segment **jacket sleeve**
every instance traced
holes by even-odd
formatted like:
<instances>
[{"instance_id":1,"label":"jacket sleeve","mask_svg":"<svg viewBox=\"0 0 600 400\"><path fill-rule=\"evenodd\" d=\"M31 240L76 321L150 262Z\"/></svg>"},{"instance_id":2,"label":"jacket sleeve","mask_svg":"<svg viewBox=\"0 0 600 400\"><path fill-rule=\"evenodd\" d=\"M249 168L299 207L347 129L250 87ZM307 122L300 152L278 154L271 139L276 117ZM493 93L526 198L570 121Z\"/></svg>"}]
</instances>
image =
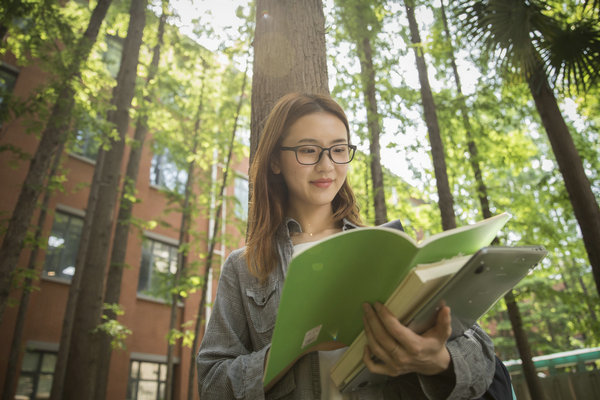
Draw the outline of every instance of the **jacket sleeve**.
<instances>
[{"instance_id":1,"label":"jacket sleeve","mask_svg":"<svg viewBox=\"0 0 600 400\"><path fill-rule=\"evenodd\" d=\"M451 365L450 370L437 376L418 375L421 386L428 399L462 399L475 398L483 395L492 382L495 370L494 348L491 339L478 325L475 325L459 336L447 342L447 348L451 357Z\"/></svg>"},{"instance_id":2,"label":"jacket sleeve","mask_svg":"<svg viewBox=\"0 0 600 400\"><path fill-rule=\"evenodd\" d=\"M240 263L240 252L233 252L223 266L211 317L204 335L197 358L198 387L200 396L203 400L212 399L264 399L264 392L262 381L265 355L269 346L268 345L257 351L253 351L248 324L240 288L239 275L235 265Z\"/></svg>"}]
</instances>

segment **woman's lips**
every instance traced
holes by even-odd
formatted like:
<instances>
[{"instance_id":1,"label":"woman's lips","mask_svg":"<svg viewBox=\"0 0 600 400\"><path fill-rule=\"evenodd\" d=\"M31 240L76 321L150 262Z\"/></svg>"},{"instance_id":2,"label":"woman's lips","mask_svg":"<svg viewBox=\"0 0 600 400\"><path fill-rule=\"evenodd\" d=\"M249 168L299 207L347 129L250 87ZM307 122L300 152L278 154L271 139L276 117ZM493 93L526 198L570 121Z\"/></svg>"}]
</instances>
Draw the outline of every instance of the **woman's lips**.
<instances>
[{"instance_id":1,"label":"woman's lips","mask_svg":"<svg viewBox=\"0 0 600 400\"><path fill-rule=\"evenodd\" d=\"M328 188L333 182L333 180L331 179L319 179L317 180L311 181L311 185L312 184L320 188Z\"/></svg>"}]
</instances>

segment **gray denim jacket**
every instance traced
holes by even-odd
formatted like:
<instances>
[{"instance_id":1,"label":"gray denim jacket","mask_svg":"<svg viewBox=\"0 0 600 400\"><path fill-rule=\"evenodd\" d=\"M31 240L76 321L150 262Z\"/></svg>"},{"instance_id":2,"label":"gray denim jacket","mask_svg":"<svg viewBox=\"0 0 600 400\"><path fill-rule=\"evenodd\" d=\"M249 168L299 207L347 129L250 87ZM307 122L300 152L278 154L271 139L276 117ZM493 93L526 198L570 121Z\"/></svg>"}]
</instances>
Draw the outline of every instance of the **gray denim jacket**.
<instances>
[{"instance_id":1,"label":"gray denim jacket","mask_svg":"<svg viewBox=\"0 0 600 400\"><path fill-rule=\"evenodd\" d=\"M290 233L301 231L300 224L289 218L279 229L276 243L280 259L279 265L263 283L249 273L244 256L244 249L239 249L231 253L222 267L216 298L197 358L198 384L201 399L321 399L321 392L318 353L310 353L298 360L291 369L268 393L264 393L262 382L265 355L270 345L283 284L293 251ZM381 385L369 387L352 395L352 399L467 399L481 396L491 383L495 369L493 345L486 333L475 325L461 336L446 343L452 360L450 370L436 376L426 376L413 373L389 379ZM354 224L344 221L344 230L355 228Z\"/></svg>"}]
</instances>

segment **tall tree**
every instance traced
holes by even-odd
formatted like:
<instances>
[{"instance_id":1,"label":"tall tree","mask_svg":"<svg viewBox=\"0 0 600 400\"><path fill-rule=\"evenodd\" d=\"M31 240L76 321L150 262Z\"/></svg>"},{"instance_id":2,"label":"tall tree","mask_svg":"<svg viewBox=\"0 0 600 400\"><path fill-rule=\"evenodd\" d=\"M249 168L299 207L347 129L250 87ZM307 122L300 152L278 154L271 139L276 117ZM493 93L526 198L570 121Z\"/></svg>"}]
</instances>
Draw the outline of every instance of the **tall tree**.
<instances>
[{"instance_id":1,"label":"tall tree","mask_svg":"<svg viewBox=\"0 0 600 400\"><path fill-rule=\"evenodd\" d=\"M90 236L95 239L88 247L81 277L81 285L74 316L72 337L69 348L66 375L72 381L64 387L63 399L93 398L96 388L96 370L98 359L99 336L97 330L100 324L103 308L103 287L109 254L110 237L114 220L114 211L119 186L121 166L125 147L125 140L129 124L129 111L135 88L139 54L146 17L146 0L131 0L130 17L128 33L124 43L122 59L112 100L115 110L110 112L108 120L114 124L118 135L110 139L110 150L106 151L99 180L92 184L103 187L98 192L98 199L90 227Z\"/></svg>"},{"instance_id":2,"label":"tall tree","mask_svg":"<svg viewBox=\"0 0 600 400\"><path fill-rule=\"evenodd\" d=\"M75 271L70 286L64 314L59 345L59 350L53 376L53 382L50 395L50 400L63 400L63 391L66 379L66 372L75 314L75 309L77 304L85 262L86 253L91 233L90 227L98 199L99 186L92 183L99 180L99 176L102 169L104 159L105 151L101 148L98 154L86 207L86 217L83 224L79 243L79 247L75 262Z\"/></svg>"},{"instance_id":3,"label":"tall tree","mask_svg":"<svg viewBox=\"0 0 600 400\"><path fill-rule=\"evenodd\" d=\"M440 8L443 26L447 41L448 57L451 67L456 87L461 118L466 135L469 154L469 162L475 178L477 190L477 197L479 200L483 218L488 218L492 216L490 209L488 195L487 187L484 181L481 166L481 159L477 145L474 137L465 96L463 92L461 80L458 71L452 38L449 30L444 1L442 0Z\"/></svg>"},{"instance_id":4,"label":"tall tree","mask_svg":"<svg viewBox=\"0 0 600 400\"><path fill-rule=\"evenodd\" d=\"M456 62L453 43L448 24L444 1L442 0L440 8L444 31L446 36L448 49L448 54L456 87L461 117L467 140L467 146L469 153L469 162L475 178L477 191L477 197L480 203L481 211L483 218L488 218L492 216L490 209L487 187L483 179L478 148L473 135L466 102L465 97L463 93L461 81ZM522 360L522 365L525 372L525 376L530 392L532 398L543 399L543 392L532 359L532 355L531 351L525 330L523 326L519 308L515 300L514 294L511 288L504 298L519 352Z\"/></svg>"},{"instance_id":5,"label":"tall tree","mask_svg":"<svg viewBox=\"0 0 600 400\"><path fill-rule=\"evenodd\" d=\"M9 400L14 399L14 381L17 375L17 370L19 358L22 351L22 337L31 293L34 289L33 286L33 275L36 271L36 262L39 251L42 238L42 232L46 219L51 196L53 192L52 185L48 185L45 191L41 206L41 210L38 219L33 241L34 245L29 257L26 275L23 283L23 287L18 309L6 371L2 396L2 400ZM63 153L64 143L59 147L53 159L48 178L50 181L55 176L58 170Z\"/></svg>"},{"instance_id":6,"label":"tall tree","mask_svg":"<svg viewBox=\"0 0 600 400\"><path fill-rule=\"evenodd\" d=\"M195 366L196 350L198 343L201 328L205 325L205 320L204 316L206 303L207 294L214 255L219 236L219 228L221 225L221 218L223 206L225 189L227 186L235 142L238 126L238 122L243 104L246 97L246 93L247 77L249 61L247 61L242 83L241 90L234 118L234 122L230 139L227 157L225 163L220 187L216 197L216 207L212 227L209 227L209 236L208 251L204 268L200 301L195 323L195 330L193 339L189 373L188 378L188 400L192 400L194 388Z\"/></svg>"},{"instance_id":7,"label":"tall tree","mask_svg":"<svg viewBox=\"0 0 600 400\"><path fill-rule=\"evenodd\" d=\"M254 41L254 53L251 104L251 122L250 163L257 147L264 120L277 100L287 93L295 91L329 94L326 57L325 34L325 21L322 0L256 0L256 21Z\"/></svg>"},{"instance_id":8,"label":"tall tree","mask_svg":"<svg viewBox=\"0 0 600 400\"><path fill-rule=\"evenodd\" d=\"M338 0L337 3L341 21L356 47L361 69L360 79L367 113L367 124L369 132L370 168L371 172L373 200L375 213L375 224L378 225L387 222L387 208L385 202L385 195L380 150L381 117L378 110L375 68L373 58L373 40L381 30L381 21L376 14L382 14L382 6L376 2L372 4L358 0Z\"/></svg>"},{"instance_id":9,"label":"tall tree","mask_svg":"<svg viewBox=\"0 0 600 400\"><path fill-rule=\"evenodd\" d=\"M36 151L32 159L20 193L4 237L0 251L0 322L2 321L7 299L9 294L13 275L36 204L47 177L50 163L61 143L66 141L70 123L70 117L74 104L74 98L75 90L73 84L79 77L81 68L87 59L96 40L101 26L112 0L99 0L91 15L90 20L85 32L72 51L72 57L68 63L62 79L57 83L58 93Z\"/></svg>"},{"instance_id":10,"label":"tall tree","mask_svg":"<svg viewBox=\"0 0 600 400\"><path fill-rule=\"evenodd\" d=\"M186 272L187 266L187 259L189 247L189 232L191 228L192 217L193 197L198 148L202 129L205 129L202 125L204 102L204 93L206 76L205 72L207 65L203 64L203 69L199 101L194 120L194 130L192 136L192 142L190 152L191 157L188 157L187 179L185 185L181 216L181 222L179 232L179 245L177 263L177 267L173 279L173 288L171 291L171 301L169 327L169 332L172 333L176 328L178 309L179 295L180 291L179 286ZM166 389L165 400L171 400L173 393L174 371L174 361L175 341L169 337L167 351L167 363Z\"/></svg>"},{"instance_id":11,"label":"tall tree","mask_svg":"<svg viewBox=\"0 0 600 400\"><path fill-rule=\"evenodd\" d=\"M443 229L448 230L456 227L453 197L449 185L445 157L435 105L429 81L423 47L421 40L417 22L415 17L413 0L404 0L408 19L412 45L414 51L419 78L421 95L424 111L425 120L429 136L430 143L439 201L439 205Z\"/></svg>"},{"instance_id":12,"label":"tall tree","mask_svg":"<svg viewBox=\"0 0 600 400\"><path fill-rule=\"evenodd\" d=\"M135 126L134 138L129 155L126 170L125 179L120 201L107 278L104 297L104 303L110 306L104 309L103 324L109 324L118 318L114 308L118 306L120 299L122 278L131 222L132 213L135 200L135 188L138 177L140 162L146 137L149 129L148 120L149 105L153 100L151 96L153 83L157 73L159 63L164 32L168 14L168 1L162 3L162 10L157 29L157 42L153 49L151 61L145 83L146 94L142 99ZM112 338L108 332L101 330L101 335L97 368L96 400L102 400L106 399L106 393L112 349Z\"/></svg>"},{"instance_id":13,"label":"tall tree","mask_svg":"<svg viewBox=\"0 0 600 400\"><path fill-rule=\"evenodd\" d=\"M554 77L562 77L568 88L591 86L598 80L598 66L600 62L600 30L597 16L589 18L583 13L565 13L561 11L549 16L545 5L537 1L509 0L464 1L458 11L464 18L465 27L475 42L483 43L488 52L502 54L501 65L518 69L526 81L547 134L583 237L583 240L595 279L597 290L600 294L600 210L573 139L559 108L546 71L554 71Z\"/></svg>"},{"instance_id":14,"label":"tall tree","mask_svg":"<svg viewBox=\"0 0 600 400\"><path fill-rule=\"evenodd\" d=\"M521 359L523 363L523 369L526 379L527 385L531 399L538 399L542 400L546 398L543 390L541 386L533 360L533 355L526 335L520 334L515 334L515 338ZM512 328L515 333L519 333L524 332L521 315L512 290L506 294L504 298Z\"/></svg>"}]
</instances>

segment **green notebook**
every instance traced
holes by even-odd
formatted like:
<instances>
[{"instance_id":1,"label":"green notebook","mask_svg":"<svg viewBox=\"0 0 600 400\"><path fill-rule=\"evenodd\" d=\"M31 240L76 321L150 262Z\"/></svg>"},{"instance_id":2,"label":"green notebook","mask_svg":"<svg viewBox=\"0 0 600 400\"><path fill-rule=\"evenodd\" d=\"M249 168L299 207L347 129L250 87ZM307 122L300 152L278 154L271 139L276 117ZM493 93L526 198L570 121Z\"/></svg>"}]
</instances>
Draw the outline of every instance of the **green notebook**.
<instances>
[{"instance_id":1,"label":"green notebook","mask_svg":"<svg viewBox=\"0 0 600 400\"><path fill-rule=\"evenodd\" d=\"M402 231L383 227L362 228L346 231L329 237L295 254L289 266L281 297L269 355L263 379L264 387L269 388L302 355L315 350L329 350L350 345L363 329L362 306L364 302L373 303L377 301L384 303L409 272L417 265L433 263L459 256L470 255L491 242L510 217L505 213L476 223L442 232L419 243Z\"/></svg>"}]
</instances>

